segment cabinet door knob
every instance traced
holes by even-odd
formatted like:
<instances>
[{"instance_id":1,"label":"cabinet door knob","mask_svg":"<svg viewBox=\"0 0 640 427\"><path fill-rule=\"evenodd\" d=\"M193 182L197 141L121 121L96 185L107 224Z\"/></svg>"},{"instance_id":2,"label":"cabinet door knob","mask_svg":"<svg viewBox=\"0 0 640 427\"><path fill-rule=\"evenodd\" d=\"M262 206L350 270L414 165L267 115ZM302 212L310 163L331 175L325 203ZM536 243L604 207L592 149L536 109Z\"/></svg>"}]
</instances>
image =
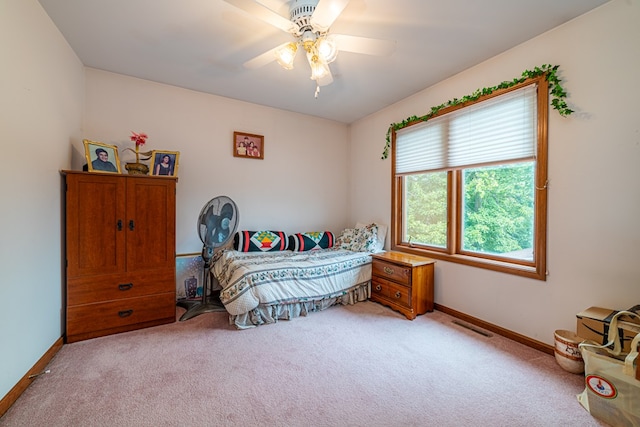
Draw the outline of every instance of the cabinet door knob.
<instances>
[{"instance_id":1,"label":"cabinet door knob","mask_svg":"<svg viewBox=\"0 0 640 427\"><path fill-rule=\"evenodd\" d=\"M135 226L134 221L135 220L129 220L129 227L130 231L133 231Z\"/></svg>"},{"instance_id":2,"label":"cabinet door knob","mask_svg":"<svg viewBox=\"0 0 640 427\"><path fill-rule=\"evenodd\" d=\"M375 290L380 291L381 291L382 288L381 285L376 285Z\"/></svg>"},{"instance_id":3,"label":"cabinet door knob","mask_svg":"<svg viewBox=\"0 0 640 427\"><path fill-rule=\"evenodd\" d=\"M383 269L386 274L393 275L394 273L394 269L385 266L384 269Z\"/></svg>"},{"instance_id":4,"label":"cabinet door knob","mask_svg":"<svg viewBox=\"0 0 640 427\"><path fill-rule=\"evenodd\" d=\"M123 225L123 223L121 219L120 218L117 222L117 231L122 231Z\"/></svg>"},{"instance_id":5,"label":"cabinet door knob","mask_svg":"<svg viewBox=\"0 0 640 427\"><path fill-rule=\"evenodd\" d=\"M401 298L401 292L397 291L395 294L395 296L397 299Z\"/></svg>"},{"instance_id":6,"label":"cabinet door knob","mask_svg":"<svg viewBox=\"0 0 640 427\"><path fill-rule=\"evenodd\" d=\"M129 290L133 287L133 284L131 283L127 283L125 284L119 284L118 287L120 291L124 291Z\"/></svg>"},{"instance_id":7,"label":"cabinet door knob","mask_svg":"<svg viewBox=\"0 0 640 427\"><path fill-rule=\"evenodd\" d=\"M133 310L131 309L129 310L123 310L118 312L118 316L122 318L125 318L130 316L131 314L132 316Z\"/></svg>"}]
</instances>

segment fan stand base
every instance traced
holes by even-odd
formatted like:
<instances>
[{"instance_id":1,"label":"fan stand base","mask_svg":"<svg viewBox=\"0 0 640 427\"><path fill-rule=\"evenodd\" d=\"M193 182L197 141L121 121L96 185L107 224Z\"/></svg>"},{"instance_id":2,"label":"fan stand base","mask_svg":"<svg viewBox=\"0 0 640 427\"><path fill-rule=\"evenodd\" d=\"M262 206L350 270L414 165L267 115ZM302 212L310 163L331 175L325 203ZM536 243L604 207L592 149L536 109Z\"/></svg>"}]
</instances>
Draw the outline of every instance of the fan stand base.
<instances>
[{"instance_id":1,"label":"fan stand base","mask_svg":"<svg viewBox=\"0 0 640 427\"><path fill-rule=\"evenodd\" d=\"M177 302L177 306L184 308L188 310L180 317L179 321L185 321L205 313L227 311L219 298L219 292L214 291L213 294L202 301L181 301Z\"/></svg>"}]
</instances>

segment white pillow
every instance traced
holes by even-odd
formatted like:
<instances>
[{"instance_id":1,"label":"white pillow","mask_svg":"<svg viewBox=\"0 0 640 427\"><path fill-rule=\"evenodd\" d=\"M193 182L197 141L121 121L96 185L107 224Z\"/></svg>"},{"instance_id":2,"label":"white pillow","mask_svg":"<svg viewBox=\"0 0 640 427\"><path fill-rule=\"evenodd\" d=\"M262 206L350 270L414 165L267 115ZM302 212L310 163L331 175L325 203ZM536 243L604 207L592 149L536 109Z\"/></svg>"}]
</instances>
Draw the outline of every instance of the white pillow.
<instances>
[{"instance_id":1,"label":"white pillow","mask_svg":"<svg viewBox=\"0 0 640 427\"><path fill-rule=\"evenodd\" d=\"M379 252L384 250L384 247L387 230L387 226L385 225L376 224L378 228L377 235L377 242L375 246L375 252ZM363 228L370 224L362 222L358 222L354 228Z\"/></svg>"}]
</instances>

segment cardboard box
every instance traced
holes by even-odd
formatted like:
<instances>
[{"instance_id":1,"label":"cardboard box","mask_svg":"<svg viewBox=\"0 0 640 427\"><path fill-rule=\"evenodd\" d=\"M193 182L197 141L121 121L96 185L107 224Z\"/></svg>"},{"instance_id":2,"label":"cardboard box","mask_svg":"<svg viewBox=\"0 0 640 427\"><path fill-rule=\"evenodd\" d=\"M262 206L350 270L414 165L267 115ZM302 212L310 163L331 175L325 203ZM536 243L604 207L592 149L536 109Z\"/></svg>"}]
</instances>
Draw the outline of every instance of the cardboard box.
<instances>
[{"instance_id":1,"label":"cardboard box","mask_svg":"<svg viewBox=\"0 0 640 427\"><path fill-rule=\"evenodd\" d=\"M599 344L606 344L608 340L609 327L611 319L618 311L610 309L597 307L591 307L575 315L577 318L577 328L576 333L579 337L593 341ZM622 316L618 318L618 334L622 348L625 353L629 353L631 342L640 331L640 318L632 316ZM640 305L637 305L625 311L630 311L640 314Z\"/></svg>"}]
</instances>

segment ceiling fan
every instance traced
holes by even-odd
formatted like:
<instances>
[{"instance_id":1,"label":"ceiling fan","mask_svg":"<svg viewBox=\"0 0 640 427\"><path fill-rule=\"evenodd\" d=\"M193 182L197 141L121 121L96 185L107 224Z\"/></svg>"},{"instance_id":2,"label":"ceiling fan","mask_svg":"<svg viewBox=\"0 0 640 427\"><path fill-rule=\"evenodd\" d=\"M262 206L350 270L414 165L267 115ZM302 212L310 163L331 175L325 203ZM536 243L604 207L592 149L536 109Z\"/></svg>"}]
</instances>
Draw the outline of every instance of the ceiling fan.
<instances>
[{"instance_id":1,"label":"ceiling fan","mask_svg":"<svg viewBox=\"0 0 640 427\"><path fill-rule=\"evenodd\" d=\"M335 60L339 51L352 52L373 55L389 55L395 50L395 41L330 33L330 27L348 4L350 0L291 0L289 7L289 19L282 16L255 0L223 0L226 2L280 29L293 35L294 41L282 44L267 51L244 63L245 68L255 69L276 60L284 69L292 69L294 65L294 59L299 48L305 52L311 71L310 78L316 82L315 98L317 98L320 86L325 86L333 82L333 77L328 65Z\"/></svg>"}]
</instances>

